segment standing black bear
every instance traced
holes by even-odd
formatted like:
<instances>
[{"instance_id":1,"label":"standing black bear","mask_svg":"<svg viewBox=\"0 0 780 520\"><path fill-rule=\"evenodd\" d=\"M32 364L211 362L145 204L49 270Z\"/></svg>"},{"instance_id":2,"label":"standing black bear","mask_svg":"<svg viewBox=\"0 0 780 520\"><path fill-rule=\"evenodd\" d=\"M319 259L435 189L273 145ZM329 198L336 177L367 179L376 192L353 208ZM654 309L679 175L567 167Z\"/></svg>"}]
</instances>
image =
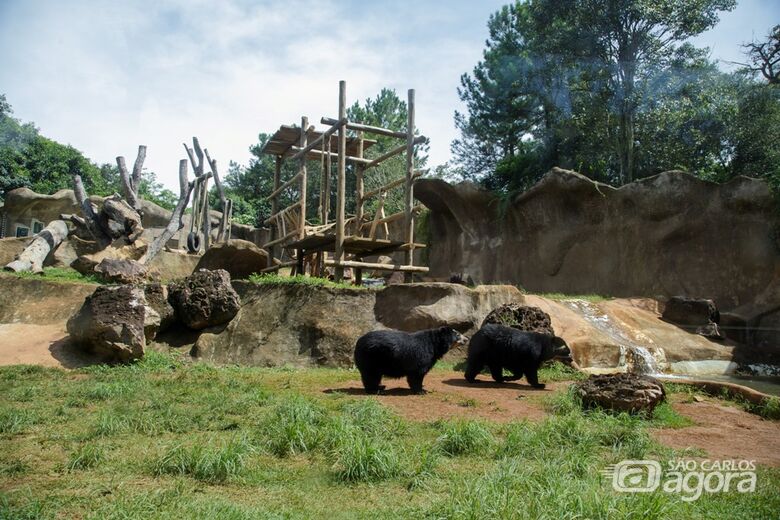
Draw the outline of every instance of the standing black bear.
<instances>
[{"instance_id":1,"label":"standing black bear","mask_svg":"<svg viewBox=\"0 0 780 520\"><path fill-rule=\"evenodd\" d=\"M542 362L556 357L565 358L570 356L570 351L563 338L534 332L526 332L498 324L486 324L471 339L468 349L467 366L464 377L471 383L487 364L493 378L498 383L517 380L525 375L529 384L535 388L543 389L545 385L538 382L537 371ZM509 370L514 376L507 378L503 376L503 369Z\"/></svg>"},{"instance_id":2,"label":"standing black bear","mask_svg":"<svg viewBox=\"0 0 780 520\"><path fill-rule=\"evenodd\" d=\"M370 332L358 339L355 350L355 363L360 372L363 385L367 393L375 394L384 389L380 384L382 377L398 378L405 377L413 393L423 393L423 379L438 360L455 344L465 344L466 338L450 327L437 328L413 333L390 330L382 330Z\"/></svg>"}]
</instances>

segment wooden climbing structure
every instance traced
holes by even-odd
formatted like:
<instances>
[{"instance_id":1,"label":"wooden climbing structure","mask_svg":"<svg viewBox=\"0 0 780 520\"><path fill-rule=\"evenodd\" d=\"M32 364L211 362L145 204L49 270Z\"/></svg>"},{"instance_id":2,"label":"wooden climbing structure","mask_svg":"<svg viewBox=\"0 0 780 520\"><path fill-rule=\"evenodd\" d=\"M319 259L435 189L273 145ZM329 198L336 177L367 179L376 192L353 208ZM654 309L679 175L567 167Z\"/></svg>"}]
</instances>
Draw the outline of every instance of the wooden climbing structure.
<instances>
[{"instance_id":1,"label":"wooden climbing structure","mask_svg":"<svg viewBox=\"0 0 780 520\"><path fill-rule=\"evenodd\" d=\"M269 263L264 272L274 271L286 266L292 266L295 273L304 273L305 265L313 266L312 272L321 273L324 267L333 267L336 281L343 280L345 267L354 269L356 285L362 283L362 269L402 271L409 282L413 272L428 273L428 267L413 265L414 250L426 245L414 242L415 216L422 207L414 205L413 188L417 173L414 166L414 147L425 142L425 136L415 136L415 93L413 89L408 90L408 123L405 133L348 121L346 115L346 83L342 80L339 84L339 107L337 119L323 117L320 122L328 128L317 132L306 117L302 117L300 127L283 125L264 146L262 152L276 157L273 191L267 198L271 203L271 216L263 222L271 228L270 240L263 247L268 251ZM406 154L405 176L369 192L364 192L364 177L367 171L387 160L402 153ZM308 175L309 161L318 161L320 165L319 202L318 215L307 215L307 195ZM400 139L400 144L376 159L364 159L364 152L377 142L366 138L367 133ZM404 189L404 210L387 216L382 207L388 190ZM345 215L347 174L355 176L355 215ZM404 261L399 264L367 262L363 258L391 253L404 251ZM336 190L335 221L329 215L333 160L336 164ZM281 179L283 161L297 162L297 172L288 179ZM403 220L402 236L390 237L387 223ZM293 190L296 201L280 209L280 196L287 190ZM377 210L373 216L366 215L366 202L377 197ZM384 238L376 238L379 229L384 230ZM312 224L307 219L312 217L319 223ZM349 171L346 163L354 165Z\"/></svg>"}]
</instances>

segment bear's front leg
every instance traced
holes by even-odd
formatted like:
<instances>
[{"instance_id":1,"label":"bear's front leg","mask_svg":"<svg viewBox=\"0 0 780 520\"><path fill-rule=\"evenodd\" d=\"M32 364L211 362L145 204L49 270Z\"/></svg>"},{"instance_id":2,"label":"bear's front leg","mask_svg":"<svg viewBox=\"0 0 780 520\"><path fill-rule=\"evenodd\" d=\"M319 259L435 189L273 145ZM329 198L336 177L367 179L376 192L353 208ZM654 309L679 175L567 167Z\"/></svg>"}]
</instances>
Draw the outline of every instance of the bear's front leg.
<instances>
[{"instance_id":1,"label":"bear's front leg","mask_svg":"<svg viewBox=\"0 0 780 520\"><path fill-rule=\"evenodd\" d=\"M527 380L532 387L538 389L544 389L545 385L539 383L538 378L537 369L526 370L526 376Z\"/></svg>"},{"instance_id":2,"label":"bear's front leg","mask_svg":"<svg viewBox=\"0 0 780 520\"><path fill-rule=\"evenodd\" d=\"M512 377L504 377L504 382L510 381L514 381L518 380L522 378L524 374L524 370L520 370L510 369L511 374L512 372Z\"/></svg>"},{"instance_id":3,"label":"bear's front leg","mask_svg":"<svg viewBox=\"0 0 780 520\"><path fill-rule=\"evenodd\" d=\"M410 388L414 394L423 394L427 392L423 388L423 379L425 374L415 373L417 374L407 374L407 381Z\"/></svg>"},{"instance_id":4,"label":"bear's front leg","mask_svg":"<svg viewBox=\"0 0 780 520\"><path fill-rule=\"evenodd\" d=\"M505 380L503 374L503 367L500 365L491 365L489 366L492 378L498 383L503 383Z\"/></svg>"}]
</instances>

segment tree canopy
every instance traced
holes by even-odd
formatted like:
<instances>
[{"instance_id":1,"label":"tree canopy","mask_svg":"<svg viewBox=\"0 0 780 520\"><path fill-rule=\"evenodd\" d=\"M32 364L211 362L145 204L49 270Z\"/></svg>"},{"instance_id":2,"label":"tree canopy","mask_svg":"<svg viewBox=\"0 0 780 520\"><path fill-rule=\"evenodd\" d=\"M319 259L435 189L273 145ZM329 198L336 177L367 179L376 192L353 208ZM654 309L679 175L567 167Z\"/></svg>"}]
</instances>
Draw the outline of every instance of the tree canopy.
<instances>
[{"instance_id":1,"label":"tree canopy","mask_svg":"<svg viewBox=\"0 0 780 520\"><path fill-rule=\"evenodd\" d=\"M707 49L694 48L687 39L716 25L719 12L734 8L734 0L530 0L505 6L491 16L488 22L489 35L483 57L470 74L463 74L458 92L466 107L466 113L455 112L455 123L462 135L452 143L452 151L462 176L478 180L491 189L511 191L526 189L552 166L569 167L600 181L621 184L669 169L682 169L704 177L723 180L738 174L761 175L780 186L777 162L772 163L779 145L766 142L777 135L777 91L772 82L759 63L770 54L777 31L773 31L768 42L750 45L752 69L727 75L709 58Z\"/></svg>"}]
</instances>

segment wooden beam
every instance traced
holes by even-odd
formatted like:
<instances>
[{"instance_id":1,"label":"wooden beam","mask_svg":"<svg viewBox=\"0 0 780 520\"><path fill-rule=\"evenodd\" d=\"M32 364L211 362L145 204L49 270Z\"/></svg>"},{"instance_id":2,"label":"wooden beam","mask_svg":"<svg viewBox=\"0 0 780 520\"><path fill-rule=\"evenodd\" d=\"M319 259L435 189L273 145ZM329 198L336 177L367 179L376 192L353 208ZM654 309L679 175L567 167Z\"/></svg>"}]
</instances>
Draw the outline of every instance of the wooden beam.
<instances>
[{"instance_id":1,"label":"wooden beam","mask_svg":"<svg viewBox=\"0 0 780 520\"><path fill-rule=\"evenodd\" d=\"M296 229L279 238L277 238L264 244L263 247L264 248L278 244L283 242L291 238L298 236L298 229Z\"/></svg>"},{"instance_id":2,"label":"wooden beam","mask_svg":"<svg viewBox=\"0 0 780 520\"><path fill-rule=\"evenodd\" d=\"M299 206L301 201L300 200L296 202L272 215L265 220L263 224L269 224L275 219L294 209Z\"/></svg>"},{"instance_id":3,"label":"wooden beam","mask_svg":"<svg viewBox=\"0 0 780 520\"><path fill-rule=\"evenodd\" d=\"M300 171L298 175L300 176L300 197L301 217L299 221L298 232L298 236L299 240L303 239L305 235L307 192L307 172L306 155L305 153L301 155L300 164ZM301 120L301 126L300 145L304 150L307 146L307 133L304 129L308 128L308 118L304 116Z\"/></svg>"},{"instance_id":4,"label":"wooden beam","mask_svg":"<svg viewBox=\"0 0 780 520\"><path fill-rule=\"evenodd\" d=\"M413 211L414 199L413 192L414 172L415 120L415 90L409 88L407 108L408 113L407 134L406 169L405 198L405 210L404 239L405 243L414 244L414 216ZM413 266L413 248L410 249L405 251L404 256L405 265ZM412 281L411 270L405 273L405 280L407 283Z\"/></svg>"},{"instance_id":5,"label":"wooden beam","mask_svg":"<svg viewBox=\"0 0 780 520\"><path fill-rule=\"evenodd\" d=\"M386 160L392 157L409 150L409 143L398 146L379 157L370 161L366 166L366 169L374 167ZM417 136L419 137L413 139L413 143L412 146L424 142L426 138L422 136Z\"/></svg>"},{"instance_id":6,"label":"wooden beam","mask_svg":"<svg viewBox=\"0 0 780 520\"><path fill-rule=\"evenodd\" d=\"M317 138L303 147L293 155L289 159L297 160L304 156L309 152L322 143L334 133L342 126L347 123L346 119L339 121L335 121L330 128L325 131Z\"/></svg>"},{"instance_id":7,"label":"wooden beam","mask_svg":"<svg viewBox=\"0 0 780 520\"><path fill-rule=\"evenodd\" d=\"M338 136L337 190L337 203L335 253L335 262L344 262L345 210L346 159L346 150L347 128L344 126L340 126ZM346 119L346 81L339 81L339 119ZM336 283L342 281L343 277L343 266L336 265L335 274Z\"/></svg>"},{"instance_id":8,"label":"wooden beam","mask_svg":"<svg viewBox=\"0 0 780 520\"><path fill-rule=\"evenodd\" d=\"M356 222L362 223L364 212L364 167L360 165L356 165L356 215ZM356 153L361 159L363 155L363 134L361 130L357 135L358 143ZM360 229L358 226L357 232L358 236L360 233Z\"/></svg>"},{"instance_id":9,"label":"wooden beam","mask_svg":"<svg viewBox=\"0 0 780 520\"><path fill-rule=\"evenodd\" d=\"M357 164L362 164L366 165L373 161L368 159L364 159L352 156L346 156L346 161ZM313 155L317 158L321 157L323 153L321 150L312 149L307 153ZM291 146L289 150L291 152L298 152L302 150L302 148L298 146ZM323 152L327 155L330 155L336 158L338 154L333 152Z\"/></svg>"},{"instance_id":10,"label":"wooden beam","mask_svg":"<svg viewBox=\"0 0 780 520\"><path fill-rule=\"evenodd\" d=\"M401 211L376 220L376 223L379 224L387 223L402 219L405 219L407 214L406 211ZM418 204L411 209L413 213L421 211L425 207ZM373 224L373 222L367 222L362 224L362 227L369 226Z\"/></svg>"},{"instance_id":11,"label":"wooden beam","mask_svg":"<svg viewBox=\"0 0 780 520\"><path fill-rule=\"evenodd\" d=\"M380 127L378 127L356 123L347 122L346 124L348 129L358 131L403 139L406 139L406 132L395 131ZM323 117L321 119L321 123L327 125L335 124L338 120L331 118Z\"/></svg>"},{"instance_id":12,"label":"wooden beam","mask_svg":"<svg viewBox=\"0 0 780 520\"><path fill-rule=\"evenodd\" d=\"M364 194L363 199L366 200L379 194L382 192L386 192L391 189L395 188L404 184L406 181L405 177L401 177L389 183L374 190L368 192ZM414 175L414 180L422 176L422 172L416 172Z\"/></svg>"},{"instance_id":13,"label":"wooden beam","mask_svg":"<svg viewBox=\"0 0 780 520\"><path fill-rule=\"evenodd\" d=\"M300 178L304 172L300 171L282 185L276 189L268 196L264 200L268 201L273 199L280 195L283 191L299 181Z\"/></svg>"},{"instance_id":14,"label":"wooden beam","mask_svg":"<svg viewBox=\"0 0 780 520\"><path fill-rule=\"evenodd\" d=\"M274 191L278 190L280 182L281 168L283 159L279 156L276 157L273 183ZM268 267L274 266L275 248L271 247L268 251ZM278 197L272 197L271 210L272 215L278 212ZM275 224L271 224L271 231L270 236L271 240L275 239L278 232L277 226Z\"/></svg>"},{"instance_id":15,"label":"wooden beam","mask_svg":"<svg viewBox=\"0 0 780 520\"><path fill-rule=\"evenodd\" d=\"M374 263L358 261L346 261L338 262L334 260L326 260L324 265L331 266L342 269L346 267L353 268L363 268L379 270L383 270L407 272L416 272L427 273L430 268L423 266L419 266L395 264Z\"/></svg>"},{"instance_id":16,"label":"wooden beam","mask_svg":"<svg viewBox=\"0 0 780 520\"><path fill-rule=\"evenodd\" d=\"M281 262L277 264L270 266L266 267L258 272L263 273L277 270L284 267L288 267L294 265L296 265L297 261L298 260L293 260L291 261Z\"/></svg>"}]
</instances>

